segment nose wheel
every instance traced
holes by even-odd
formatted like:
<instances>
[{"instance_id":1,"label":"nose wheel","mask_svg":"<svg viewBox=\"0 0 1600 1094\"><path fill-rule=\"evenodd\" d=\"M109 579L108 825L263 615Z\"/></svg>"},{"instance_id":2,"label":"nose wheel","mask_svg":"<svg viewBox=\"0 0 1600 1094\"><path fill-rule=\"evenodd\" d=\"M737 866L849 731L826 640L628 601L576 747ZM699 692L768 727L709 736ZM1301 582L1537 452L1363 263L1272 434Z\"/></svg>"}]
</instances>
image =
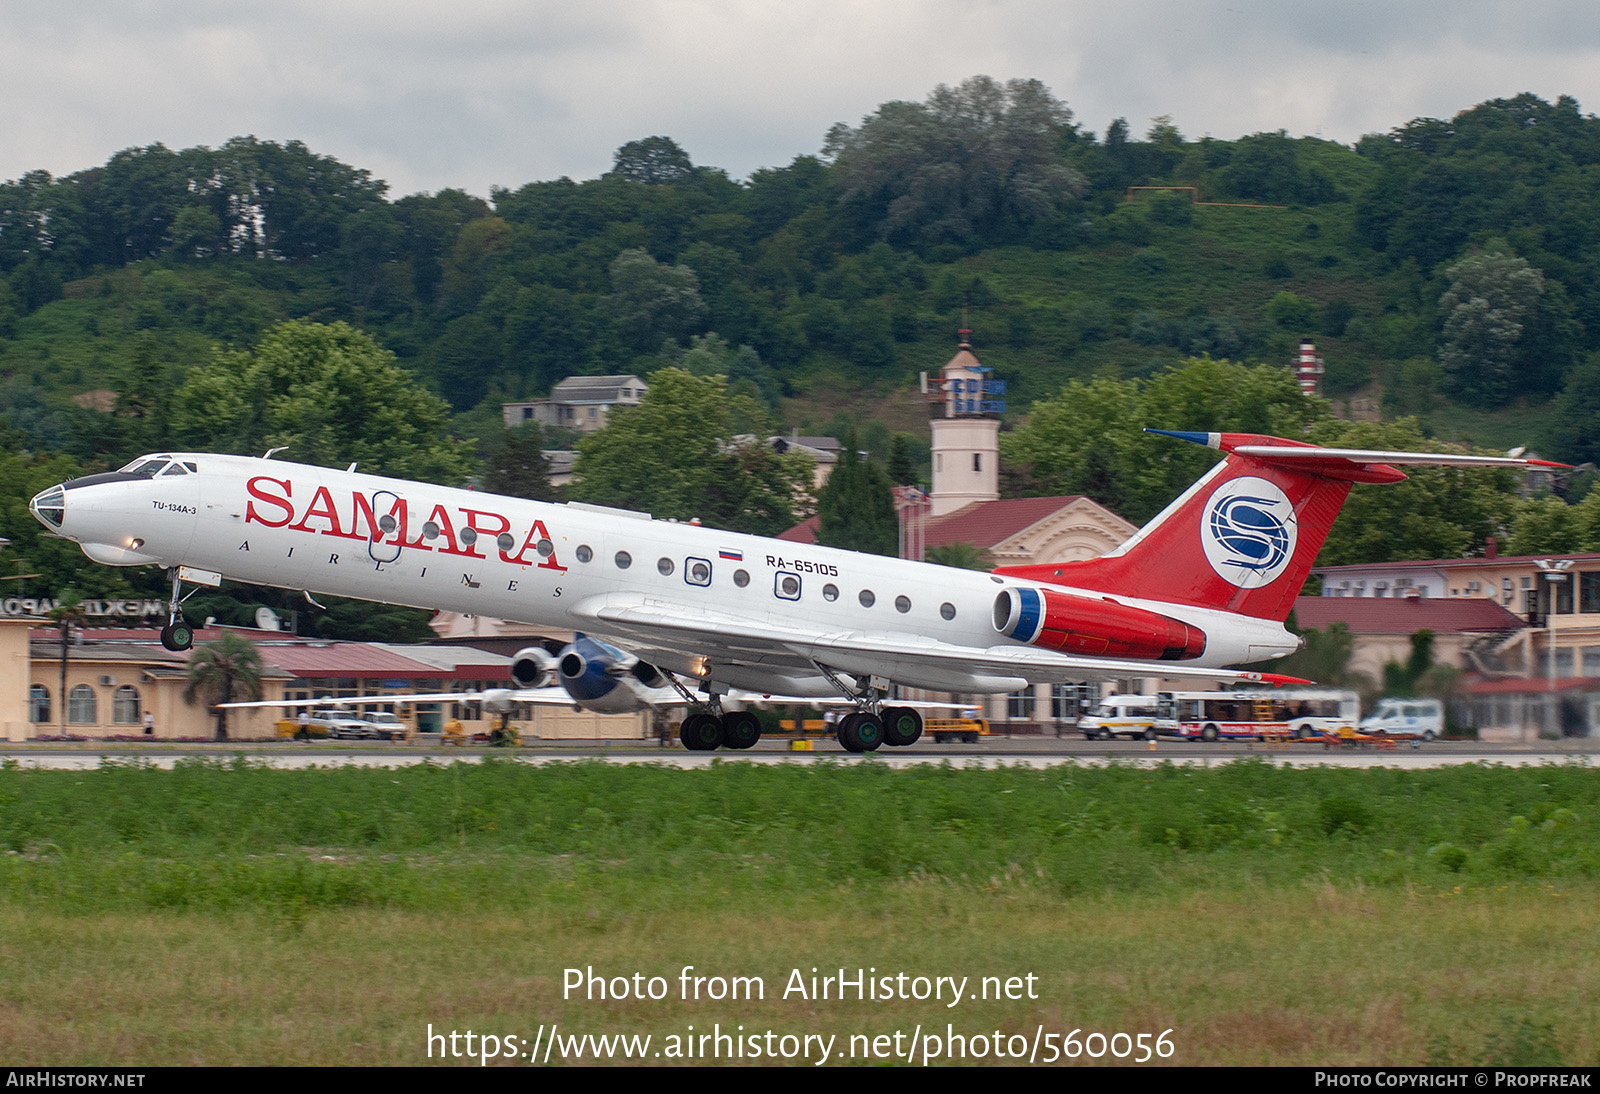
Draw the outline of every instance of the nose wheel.
<instances>
[{"instance_id":1,"label":"nose wheel","mask_svg":"<svg viewBox=\"0 0 1600 1094\"><path fill-rule=\"evenodd\" d=\"M192 648L193 642L193 629L180 617L176 620L162 627L160 633L161 644L170 651L179 652Z\"/></svg>"}]
</instances>

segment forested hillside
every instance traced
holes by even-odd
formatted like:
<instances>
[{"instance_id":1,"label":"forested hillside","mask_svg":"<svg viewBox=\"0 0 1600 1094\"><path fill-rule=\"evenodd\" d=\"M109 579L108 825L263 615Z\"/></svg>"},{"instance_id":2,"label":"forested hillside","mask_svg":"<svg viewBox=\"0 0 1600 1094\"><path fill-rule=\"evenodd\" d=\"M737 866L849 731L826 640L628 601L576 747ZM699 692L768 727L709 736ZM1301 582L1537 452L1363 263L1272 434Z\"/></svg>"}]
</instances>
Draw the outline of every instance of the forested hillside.
<instances>
[{"instance_id":1,"label":"forested hillside","mask_svg":"<svg viewBox=\"0 0 1600 1094\"><path fill-rule=\"evenodd\" d=\"M501 446L498 402L542 395L564 375L684 368L703 376L719 372L776 426L822 432L893 415L907 429L915 375L948 359L964 305L980 354L1011 383L1011 425L1068 382L1130 383L1197 356L1283 366L1301 337L1313 338L1327 363L1326 394L1367 399L1388 418L1413 415L1423 435L1496 446L1523 444L1576 464L1600 455L1600 121L1565 96L1552 104L1528 95L1483 103L1448 120L1416 119L1350 146L1268 132L1230 141L1188 138L1160 117L1140 136L1124 120L1092 133L1041 83L978 78L837 126L789 164L736 181L659 135L626 144L601 179L537 181L480 197L453 190L396 197L368 173L303 146L239 137L216 149L132 148L65 178L36 172L0 185L0 416L8 458L30 468L7 484L0 534L17 536L21 492L66 466L98 468L165 445L251 449L290 426L267 421L271 380L230 390L235 375L294 381L288 319L330 328L326 340L383 369L408 370L449 408L418 394L404 417L433 439L434 472L458 479ZM369 425L352 423L324 414L323 435L358 440ZM1208 421L1170 420L1169 428L1208 428ZM319 459L347 458L332 441Z\"/></svg>"}]
</instances>

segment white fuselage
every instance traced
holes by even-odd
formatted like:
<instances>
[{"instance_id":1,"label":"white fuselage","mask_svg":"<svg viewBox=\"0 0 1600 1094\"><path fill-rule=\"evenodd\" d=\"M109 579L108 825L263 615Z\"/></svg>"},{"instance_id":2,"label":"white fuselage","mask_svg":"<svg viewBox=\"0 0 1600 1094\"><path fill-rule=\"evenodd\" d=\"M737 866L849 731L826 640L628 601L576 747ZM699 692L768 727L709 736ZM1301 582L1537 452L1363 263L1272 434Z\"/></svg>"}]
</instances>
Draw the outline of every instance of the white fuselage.
<instances>
[{"instance_id":1,"label":"white fuselage","mask_svg":"<svg viewBox=\"0 0 1600 1094\"><path fill-rule=\"evenodd\" d=\"M174 454L194 472L76 486L66 491L59 532L83 545L89 557L108 564L198 567L241 582L513 620L537 626L594 629L573 607L611 596L656 605L686 618L705 613L821 635L899 636L980 649L1021 644L996 632L995 595L1008 586L1041 586L1014 578L733 533L596 507L546 503L280 461L211 454ZM1136 592L1052 588L1155 610L1203 629L1208 640L1202 657L1184 664L1218 667L1295 649L1296 642L1276 622L1138 597ZM735 686L761 688L760 669L747 666L728 672ZM1015 680L997 679L990 691L1014 686ZM1153 661L1149 675L1160 676L1163 662Z\"/></svg>"}]
</instances>

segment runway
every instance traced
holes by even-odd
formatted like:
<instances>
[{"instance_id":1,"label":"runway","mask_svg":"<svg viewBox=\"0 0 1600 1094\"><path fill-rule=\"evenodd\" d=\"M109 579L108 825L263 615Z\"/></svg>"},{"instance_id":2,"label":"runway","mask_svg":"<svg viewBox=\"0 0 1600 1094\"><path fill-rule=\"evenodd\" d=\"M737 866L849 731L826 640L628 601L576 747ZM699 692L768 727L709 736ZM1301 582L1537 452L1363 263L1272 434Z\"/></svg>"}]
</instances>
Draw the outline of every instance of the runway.
<instances>
[{"instance_id":1,"label":"runway","mask_svg":"<svg viewBox=\"0 0 1600 1094\"><path fill-rule=\"evenodd\" d=\"M546 742L510 751L475 747L445 749L418 745L359 742L111 745L38 743L0 747L0 767L34 770L91 770L106 764L135 764L167 769L184 762L246 763L287 770L344 767L398 768L422 764L478 763L488 760L538 764L592 762L657 765L689 770L725 764L836 764L881 763L893 768L932 763L977 768L1129 765L1143 767L1167 764L1208 768L1247 760L1291 767L1381 767L1417 769L1479 763L1513 766L1579 764L1600 766L1600 740L1580 739L1512 744L1437 742L1410 747L1323 750L1319 745L1269 745L1258 743L1106 742L1034 737L989 739L975 744L925 744L860 755L848 753L831 740L813 742L812 751L790 751L789 742L768 740L747 751L696 752L637 741L593 742Z\"/></svg>"}]
</instances>

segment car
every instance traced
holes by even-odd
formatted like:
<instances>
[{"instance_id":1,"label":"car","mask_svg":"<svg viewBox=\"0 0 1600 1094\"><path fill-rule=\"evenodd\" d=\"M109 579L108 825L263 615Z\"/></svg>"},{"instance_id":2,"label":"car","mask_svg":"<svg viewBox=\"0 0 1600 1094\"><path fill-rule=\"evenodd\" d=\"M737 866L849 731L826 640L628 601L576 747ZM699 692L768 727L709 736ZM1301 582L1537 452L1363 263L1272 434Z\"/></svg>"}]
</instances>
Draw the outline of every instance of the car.
<instances>
[{"instance_id":1,"label":"car","mask_svg":"<svg viewBox=\"0 0 1600 1094\"><path fill-rule=\"evenodd\" d=\"M364 714L363 719L371 728L372 734L378 740L403 740L407 738L411 730L406 722L392 711L372 711Z\"/></svg>"}]
</instances>

